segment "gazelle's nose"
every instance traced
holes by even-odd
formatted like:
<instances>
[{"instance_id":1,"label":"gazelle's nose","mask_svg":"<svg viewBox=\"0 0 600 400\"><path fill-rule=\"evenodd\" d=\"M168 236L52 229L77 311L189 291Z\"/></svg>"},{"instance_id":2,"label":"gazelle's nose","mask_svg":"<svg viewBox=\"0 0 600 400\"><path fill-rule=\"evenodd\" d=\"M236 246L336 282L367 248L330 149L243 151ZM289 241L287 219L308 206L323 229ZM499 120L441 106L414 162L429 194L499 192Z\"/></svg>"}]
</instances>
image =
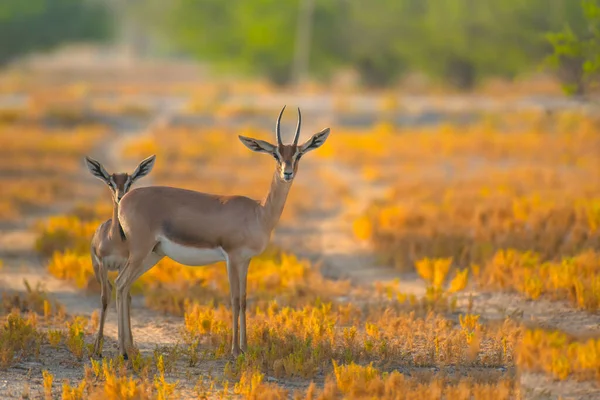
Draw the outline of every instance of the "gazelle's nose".
<instances>
[{"instance_id":1,"label":"gazelle's nose","mask_svg":"<svg viewBox=\"0 0 600 400\"><path fill-rule=\"evenodd\" d=\"M288 181L292 180L293 176L293 172L284 172L283 174L284 180Z\"/></svg>"}]
</instances>

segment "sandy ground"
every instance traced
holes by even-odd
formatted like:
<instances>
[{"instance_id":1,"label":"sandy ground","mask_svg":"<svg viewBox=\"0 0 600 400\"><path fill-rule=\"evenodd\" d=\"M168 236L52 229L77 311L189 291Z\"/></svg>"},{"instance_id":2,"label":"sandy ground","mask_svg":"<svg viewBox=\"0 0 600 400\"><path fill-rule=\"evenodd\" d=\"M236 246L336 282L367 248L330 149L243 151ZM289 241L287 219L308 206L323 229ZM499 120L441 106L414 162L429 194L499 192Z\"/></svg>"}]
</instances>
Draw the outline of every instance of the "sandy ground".
<instances>
[{"instance_id":1,"label":"sandy ground","mask_svg":"<svg viewBox=\"0 0 600 400\"><path fill-rule=\"evenodd\" d=\"M341 164L316 157L306 157L302 162L297 179L317 190L326 205L311 205L311 211L295 225L277 227L273 238L274 242L290 250L319 262L325 275L335 279L350 279L355 285L369 286L378 281L391 281L399 278L400 291L422 295L426 287L414 274L402 274L390 267L378 265L368 245L355 239L352 233L352 219L373 200L383 195L387 187L365 181L359 172ZM48 274L42 261L38 259L32 249L35 238L32 229L35 218L29 218L0 234L0 259L4 259L4 267L0 273L0 291L22 291L24 278L34 287L40 281L50 295L65 306L68 314L89 316L100 307L100 295L84 293ZM472 291L464 294L459 300L459 308L465 310L468 296L472 294L474 311L486 319L500 319L507 315L521 315L524 321L549 328L555 328L582 335L600 331L600 316L578 311L561 302L528 301L515 294L503 293L483 293ZM82 378L81 364L61 362L61 354L42 354L40 361L26 361L0 373L0 398L20 398L27 383L30 387L32 399L41 397L41 369L48 369L55 377L55 383L69 378L72 382ZM135 297L132 306L132 328L135 341L144 355L151 355L156 346L175 345L180 338L179 331L183 326L182 319L152 311L144 307L143 298ZM522 374L521 380L527 399L556 398L571 399L600 398L600 390L592 384L569 381L556 382L542 374ZM98 149L94 154L103 159L110 168L130 170L134 165L124 162L117 156L127 141L138 139L147 132L143 130L118 130L118 139ZM192 389L198 376L210 374L214 371L222 371L224 361L203 361L195 368L190 368L193 378L179 383L183 393L192 396ZM116 352L117 323L113 303L109 308L105 329L105 352L112 353ZM347 187L351 201L331 206L331 199L337 199L339 187ZM290 388L302 387L304 383L290 381L285 384ZM317 131L316 127L306 123L303 132ZM151 176L139 184L148 185L152 183ZM59 384L54 384L58 394Z\"/></svg>"}]
</instances>

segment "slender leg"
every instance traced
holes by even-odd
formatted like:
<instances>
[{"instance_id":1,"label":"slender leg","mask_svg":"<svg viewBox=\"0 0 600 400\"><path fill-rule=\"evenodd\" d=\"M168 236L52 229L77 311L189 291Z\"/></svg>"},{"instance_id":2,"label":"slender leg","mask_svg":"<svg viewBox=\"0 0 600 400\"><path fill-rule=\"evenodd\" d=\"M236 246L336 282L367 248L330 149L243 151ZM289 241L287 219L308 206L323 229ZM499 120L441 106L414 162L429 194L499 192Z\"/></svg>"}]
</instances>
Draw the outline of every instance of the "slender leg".
<instances>
[{"instance_id":1,"label":"slender leg","mask_svg":"<svg viewBox=\"0 0 600 400\"><path fill-rule=\"evenodd\" d=\"M128 326L129 327L127 332L128 334L128 340L127 338L128 343L134 344L133 343L133 339L131 327L131 323L129 321ZM128 315L130 319L131 313L131 295L128 291L127 301L128 311Z\"/></svg>"},{"instance_id":2,"label":"slender leg","mask_svg":"<svg viewBox=\"0 0 600 400\"><path fill-rule=\"evenodd\" d=\"M239 331L238 326L240 306L239 291L239 283L238 268L239 264L234 260L230 259L228 254L226 258L228 276L229 280L233 319L232 324L232 356L235 357L239 356L241 352L239 344Z\"/></svg>"},{"instance_id":3,"label":"slender leg","mask_svg":"<svg viewBox=\"0 0 600 400\"><path fill-rule=\"evenodd\" d=\"M247 277L250 260L240 263L239 278L240 307L240 345L242 352L247 352L247 343L246 320L246 299Z\"/></svg>"},{"instance_id":4,"label":"slender leg","mask_svg":"<svg viewBox=\"0 0 600 400\"><path fill-rule=\"evenodd\" d=\"M115 282L117 287L117 298L118 304L117 309L120 314L118 319L119 325L119 349L125 360L129 358L127 352L133 347L133 338L131 334L131 325L129 312L130 302L130 293L131 285L145 272L158 263L164 257L151 252L142 261L138 261L134 258L130 257L126 265L120 272Z\"/></svg>"},{"instance_id":5,"label":"slender leg","mask_svg":"<svg viewBox=\"0 0 600 400\"><path fill-rule=\"evenodd\" d=\"M115 281L116 291L116 304L118 320L118 344L120 353L126 361L128 358L125 346L125 333L126 325L124 321L126 311L123 310L123 297L125 293L124 281L126 280L126 276L130 274L130 271L136 267L136 264L128 262L120 272Z\"/></svg>"},{"instance_id":6,"label":"slender leg","mask_svg":"<svg viewBox=\"0 0 600 400\"><path fill-rule=\"evenodd\" d=\"M100 321L98 331L94 345L94 354L101 356L101 344L103 337L103 332L105 321L108 304L110 300L112 289L112 287L108 280L107 272L102 265L99 265L98 268L97 278L100 282L101 286L101 300L102 306L101 310Z\"/></svg>"}]
</instances>

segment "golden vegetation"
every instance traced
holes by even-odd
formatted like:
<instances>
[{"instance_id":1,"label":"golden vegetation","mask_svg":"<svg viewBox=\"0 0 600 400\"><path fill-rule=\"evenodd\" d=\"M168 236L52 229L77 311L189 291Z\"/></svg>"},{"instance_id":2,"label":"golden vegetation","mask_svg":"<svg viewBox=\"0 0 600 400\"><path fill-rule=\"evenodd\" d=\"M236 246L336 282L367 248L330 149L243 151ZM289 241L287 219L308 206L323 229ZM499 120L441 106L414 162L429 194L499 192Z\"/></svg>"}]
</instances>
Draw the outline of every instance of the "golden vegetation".
<instances>
[{"instance_id":1,"label":"golden vegetation","mask_svg":"<svg viewBox=\"0 0 600 400\"><path fill-rule=\"evenodd\" d=\"M423 300L396 292L393 287L382 288L379 295L362 299L356 293L358 304L354 305L337 300L352 293L347 283L326 280L308 262L272 248L253 261L248 278L249 300L248 322L249 348L245 355L225 365L221 380L212 383L213 391L242 395L247 398L282 398L289 389L263 380L266 375L278 379L316 379L320 376L330 376L320 396L334 399L342 395L357 398L363 377L354 382L347 375L345 367L360 371L360 365L370 365L374 372L373 382L366 386L391 398L405 389L419 394L433 391L459 391L466 396L474 391L495 387L505 388L510 394L516 384L512 372L481 381L464 381L452 372L457 365L467 374L478 368L491 369L501 367L514 371L513 360L520 333L519 325L508 319L499 325L491 327L483 325L475 315L461 316L460 321L451 321L435 311L446 312L452 308L451 294L465 287L468 277L461 271L452 279L452 293L442 287L449 272L449 260L424 260L421 272L435 290ZM138 283L150 307L184 316L183 332L184 350L175 360L184 356L190 366L213 360L228 360L232 332L227 279L223 264L194 269L164 259L160 265L143 275ZM85 252L78 253L77 247L82 234L87 234L80 224L52 220L39 232L47 247L55 250L49 265L50 271L57 276L81 284L92 274L89 258ZM70 393L78 388L89 388L90 393L100 393L104 396L135 396L151 387L150 381L167 391L173 383L156 374L153 379L134 378L124 371L102 381L62 387ZM74 319L64 336L66 345L77 359L85 355L82 337L85 325ZM389 376L381 371L425 369L438 367L449 377L420 382L396 372ZM139 354L132 360L132 369L139 369L147 363ZM64 230L58 241L53 234L57 225ZM306 392L307 399L319 390L313 387ZM78 211L93 219L93 212Z\"/></svg>"},{"instance_id":2,"label":"golden vegetation","mask_svg":"<svg viewBox=\"0 0 600 400\"><path fill-rule=\"evenodd\" d=\"M557 379L563 380L569 377L574 377L579 380L591 380L600 381L600 338L591 338L586 340L573 338L563 332L557 331L547 331L539 329L525 331L519 346L519 355L517 361L519 365L526 369L545 372Z\"/></svg>"},{"instance_id":3,"label":"golden vegetation","mask_svg":"<svg viewBox=\"0 0 600 400\"><path fill-rule=\"evenodd\" d=\"M26 125L0 123L0 171L2 190L2 198L0 198L0 220L8 220L15 219L27 212L35 211L48 206L71 198L81 189L76 183L81 177L82 156L93 148L102 136L106 136L106 131L99 127L90 126L66 129L46 128L42 124Z\"/></svg>"},{"instance_id":4,"label":"golden vegetation","mask_svg":"<svg viewBox=\"0 0 600 400\"><path fill-rule=\"evenodd\" d=\"M520 397L518 371L543 371L558 379L598 380L598 339L576 339L563 333L524 329L516 320L487 321L483 316L456 309L456 295L472 282L501 290L516 290L533 299L543 296L569 300L580 309L598 309L598 257L600 218L600 190L597 177L599 147L597 122L566 113L550 118L538 115L491 117L476 125L397 131L385 122L369 132L336 132L316 155L355 169L364 180L392 185L389 196L375 203L353 224L356 236L371 241L383 260L403 269L415 269L428 286L424 299L398 292L395 284L379 284L374 292L356 293L347 283L325 280L313 264L273 248L253 261L248 279L248 352L235 360L230 360L231 314L224 264L192 269L165 259L136 282L135 290L144 294L149 307L182 316L181 344L152 352L136 352L128 364L120 358L90 359L89 341L98 321L66 317L63 308L49 299L40 288L27 289L26 298L5 296L0 334L0 361L5 369L21 359L65 351L71 361L82 367L81 380L59 382L47 371L42 374L45 394L66 399L130 399L190 397L191 371L199 365L216 362L215 374L198 375L194 395L218 397L322 399L357 398L475 398L504 399ZM269 157L253 154L237 142L236 133L270 139L265 132L205 128L198 130L177 127L156 132L124 149L127 156L136 159L155 153L158 159L153 182L224 194L242 194L259 199L267 193L274 165ZM67 179L54 178L81 174L80 155L93 147L102 133L100 129L60 131L28 126L32 147L15 143L19 111L0 114L0 144L4 156L0 172L26 175L31 192L19 180L0 202L0 219L72 196L78 185ZM37 250L49 259L49 272L82 288L96 289L89 253L89 239L99 223L110 216L110 204L80 207L68 215L52 218L38 226ZM115 90L123 97L141 90L132 86L97 88L73 85L61 101L52 106L53 91L35 94L34 102L50 119L71 123L85 121L86 115L80 104L89 93ZM218 107L220 99L233 89L212 86L210 96L197 95L188 108L193 112L211 111L221 118L259 114L247 106ZM288 222L308 207L329 200L296 182L283 217ZM117 105L90 101L89 108L106 113L142 117L149 109L130 101ZM30 173L41 170L51 176L38 185ZM390 96L381 105L383 113L398 108ZM145 92L184 91L159 85Z\"/></svg>"},{"instance_id":5,"label":"golden vegetation","mask_svg":"<svg viewBox=\"0 0 600 400\"><path fill-rule=\"evenodd\" d=\"M15 311L8 315L0 328L0 369L5 369L20 359L26 357L38 354L41 343L42 337L35 327L35 322L30 318L26 319L22 318L19 312Z\"/></svg>"},{"instance_id":6,"label":"golden vegetation","mask_svg":"<svg viewBox=\"0 0 600 400\"><path fill-rule=\"evenodd\" d=\"M374 134L338 137L332 156L350 165L361 159L361 166L383 171L393 169L394 176L378 176L393 186L387 197L375 202L354 223L354 233L359 239L371 241L383 263L390 263L403 270L415 269L428 281L435 280L428 271L428 259L450 260L447 268L472 268L482 286L516 290L533 299L543 295L556 299L567 299L580 308L595 310L598 306L598 256L590 250L600 248L600 135L600 120L569 113L558 113L554 115L533 114L487 117L483 122L465 127L447 126L435 133L422 128L411 132L397 131L382 125ZM392 164L395 168L382 168Z\"/></svg>"},{"instance_id":7,"label":"golden vegetation","mask_svg":"<svg viewBox=\"0 0 600 400\"><path fill-rule=\"evenodd\" d=\"M504 289L512 289L520 292L532 299L536 299L542 295L555 299L566 299L578 308L595 311L600 307L600 254L591 249L572 257L566 257L556 262L550 261L542 262L540 255L532 252L520 252L513 249L506 250L497 252L481 271L480 281L483 286Z\"/></svg>"}]
</instances>

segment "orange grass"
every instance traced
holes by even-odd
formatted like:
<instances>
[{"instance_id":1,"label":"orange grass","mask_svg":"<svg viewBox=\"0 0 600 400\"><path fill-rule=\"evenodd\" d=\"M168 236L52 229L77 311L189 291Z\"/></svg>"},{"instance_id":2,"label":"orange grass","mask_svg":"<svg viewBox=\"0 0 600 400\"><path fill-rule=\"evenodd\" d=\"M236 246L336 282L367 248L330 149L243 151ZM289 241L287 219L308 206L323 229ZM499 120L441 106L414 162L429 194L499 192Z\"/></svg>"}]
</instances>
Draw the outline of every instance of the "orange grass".
<instances>
[{"instance_id":1,"label":"orange grass","mask_svg":"<svg viewBox=\"0 0 600 400\"><path fill-rule=\"evenodd\" d=\"M15 219L32 210L39 209L70 198L80 189L76 183L81 172L81 157L92 149L101 138L105 137L106 133L104 129L97 127L89 127L66 130L58 130L46 129L40 126L32 126L4 125L0 124L0 184L2 188L2 197L0 201L0 220Z\"/></svg>"},{"instance_id":2,"label":"orange grass","mask_svg":"<svg viewBox=\"0 0 600 400\"><path fill-rule=\"evenodd\" d=\"M425 257L452 257L456 265L467 266L473 263L484 263L498 250L509 248L540 253L542 260L557 260L600 245L600 183L598 166L600 161L599 121L565 114L549 122L538 115L487 122L467 128L450 127L429 133L421 131L406 133L387 131L376 132L371 136L359 136L364 142L357 146L364 154L358 154L351 149L338 157L366 160L363 164L384 166L396 157L392 189L387 198L374 203L355 223L355 233L359 238L370 240L381 255L382 262L391 263L402 269L411 269L416 261Z\"/></svg>"},{"instance_id":3,"label":"orange grass","mask_svg":"<svg viewBox=\"0 0 600 400\"><path fill-rule=\"evenodd\" d=\"M567 257L555 262L551 261L542 262L539 254L531 252L520 252L512 249L496 252L493 258L484 265L478 277L481 287L517 290L532 299L536 299L543 295L556 300L567 300L578 308L596 312L600 306L600 254L593 250L588 250L573 257Z\"/></svg>"},{"instance_id":4,"label":"orange grass","mask_svg":"<svg viewBox=\"0 0 600 400\"><path fill-rule=\"evenodd\" d=\"M231 314L226 276L223 264L191 269L165 259L140 279L135 288L145 294L148 306L182 316L183 353L174 362L193 364L220 360L223 380L208 379L211 394L252 398L284 398L292 393L283 383L293 380L325 382L321 390L312 385L295 393L296 398L363 398L367 394L390 399L400 396L466 398L511 398L519 394L516 371L541 370L558 378L597 379L595 361L583 355L592 352L595 340L588 342L527 330L511 319L487 322L477 314L454 314L453 293L465 289L472 274L476 283L520 291L533 299L543 295L568 299L581 308L596 309L597 254L586 250L598 247L600 221L597 212L600 190L594 177L598 144L595 121L564 114L551 121L538 115L510 116L502 122L491 117L476 126L397 132L384 124L365 135L358 132L338 132L318 155L358 170L364 178L391 182L394 188L389 197L372 205L355 226L355 234L371 241L384 259L402 268L415 268L430 287L422 301L384 285L362 297L352 292L347 283L328 282L310 263L271 249L252 262L249 275L248 352L225 365L231 341ZM155 152L161 160L153 174L157 183L227 194L244 194L259 198L267 192L274 161L251 153L237 142L234 132L267 139L266 132L172 128L160 131L124 149L126 156L137 159ZM53 274L88 288L93 278L88 252L90 233L110 211L80 207L75 216L53 219L39 229L38 250L51 257L49 268ZM169 392L177 398L179 388L168 374L163 359L156 357L150 367L140 355L132 365L138 376L121 370L116 359L113 366L94 364L83 382L63 389L75 398L79 389L91 398L150 397ZM314 203L314 194L295 184L304 204ZM79 358L79 341L71 339L72 352ZM291 216L302 209L291 196ZM352 296L353 304L343 303L341 296ZM382 108L395 108L392 100ZM531 360L542 360L542 365L534 365Z\"/></svg>"},{"instance_id":5,"label":"orange grass","mask_svg":"<svg viewBox=\"0 0 600 400\"><path fill-rule=\"evenodd\" d=\"M579 380L591 380L600 381L600 338L578 339L559 331L548 331L540 329L526 330L518 347L517 363L521 367L528 370L545 372L560 380L575 378Z\"/></svg>"}]
</instances>

